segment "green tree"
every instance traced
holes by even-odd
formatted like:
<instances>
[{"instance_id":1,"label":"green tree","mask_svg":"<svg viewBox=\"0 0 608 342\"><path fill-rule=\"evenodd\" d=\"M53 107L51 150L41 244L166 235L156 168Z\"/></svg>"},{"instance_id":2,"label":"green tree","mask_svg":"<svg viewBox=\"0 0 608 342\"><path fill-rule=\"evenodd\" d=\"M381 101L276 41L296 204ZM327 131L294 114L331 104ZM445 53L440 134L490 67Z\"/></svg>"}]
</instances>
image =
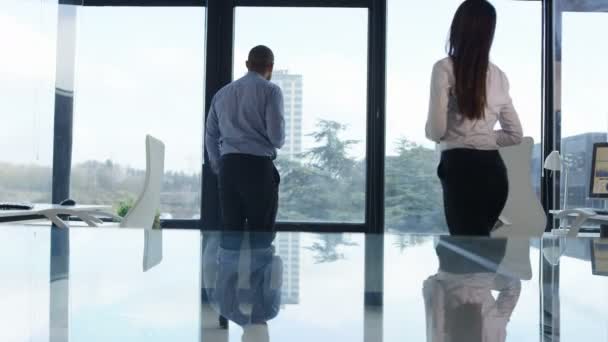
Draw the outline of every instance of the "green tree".
<instances>
[{"instance_id":1,"label":"green tree","mask_svg":"<svg viewBox=\"0 0 608 342\"><path fill-rule=\"evenodd\" d=\"M315 141L315 146L295 160L280 158L277 162L281 175L279 220L315 222L362 222L365 216L366 163L349 155L350 149L357 145L358 141L341 138L347 126L334 121L323 120L318 122L316 131L310 135ZM385 158L385 220L387 228L402 231L429 232L446 231L442 210L441 187L436 175L438 153L401 137L396 143L397 154ZM130 198L137 198L143 184L145 171L126 167L109 161L87 161L76 165L72 168L71 197L79 203L102 204L113 204L117 209L120 202ZM7 201L50 202L51 168L31 165L19 165L0 163L0 195ZM192 174L168 171L164 175L161 197L163 205L163 212L170 212L176 217L191 217L199 212L200 194L200 173ZM329 251L325 254L329 259L332 243L320 244L314 248Z\"/></svg>"},{"instance_id":2,"label":"green tree","mask_svg":"<svg viewBox=\"0 0 608 342\"><path fill-rule=\"evenodd\" d=\"M348 127L335 121L325 120L320 120L317 124L317 131L310 134L318 145L304 154L310 161L310 165L329 173L333 178L341 178L350 176L355 165L356 161L348 156L348 152L352 146L358 144L359 140L342 140L338 135Z\"/></svg>"},{"instance_id":3,"label":"green tree","mask_svg":"<svg viewBox=\"0 0 608 342\"><path fill-rule=\"evenodd\" d=\"M287 160L279 160L277 164L282 176L282 182L280 186L280 204L279 219L291 221L318 221L329 220L331 216L332 199L331 194L326 188L331 182L328 176L320 170L301 163Z\"/></svg>"},{"instance_id":4,"label":"green tree","mask_svg":"<svg viewBox=\"0 0 608 342\"><path fill-rule=\"evenodd\" d=\"M312 246L305 248L314 252L314 257L315 263L325 263L334 262L341 259L344 259L344 254L338 251L342 247L356 246L358 244L349 240L346 234L317 234L318 241L313 242Z\"/></svg>"},{"instance_id":5,"label":"green tree","mask_svg":"<svg viewBox=\"0 0 608 342\"><path fill-rule=\"evenodd\" d=\"M443 219L441 189L436 173L437 159L438 155L435 151L419 145L404 138L397 140L397 156L390 156L386 157L385 174L385 202L386 212L385 220L388 227L395 230L424 232L437 231L445 231L445 224Z\"/></svg>"},{"instance_id":6,"label":"green tree","mask_svg":"<svg viewBox=\"0 0 608 342\"><path fill-rule=\"evenodd\" d=\"M280 189L280 206L279 219L294 221L324 221L347 222L362 221L364 216L365 190L365 161L358 161L348 155L350 148L359 142L355 140L344 140L339 136L347 127L334 121L320 120L317 125L318 130L310 135L318 145L301 155L299 161L279 159L277 164L282 176L282 183Z\"/></svg>"},{"instance_id":7,"label":"green tree","mask_svg":"<svg viewBox=\"0 0 608 342\"><path fill-rule=\"evenodd\" d=\"M428 236L422 235L413 234L409 235L400 234L395 236L395 240L393 245L398 248L401 253L407 248L416 246L422 244L428 240Z\"/></svg>"}]
</instances>

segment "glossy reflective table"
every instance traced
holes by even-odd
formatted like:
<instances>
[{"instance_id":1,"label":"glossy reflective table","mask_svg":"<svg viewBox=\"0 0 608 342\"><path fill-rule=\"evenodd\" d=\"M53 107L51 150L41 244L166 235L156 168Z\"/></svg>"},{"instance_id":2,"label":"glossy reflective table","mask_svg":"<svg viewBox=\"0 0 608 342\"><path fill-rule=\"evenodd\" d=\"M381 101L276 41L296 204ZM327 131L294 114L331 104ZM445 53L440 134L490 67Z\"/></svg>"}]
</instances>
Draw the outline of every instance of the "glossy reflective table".
<instances>
[{"instance_id":1,"label":"glossy reflective table","mask_svg":"<svg viewBox=\"0 0 608 342\"><path fill-rule=\"evenodd\" d=\"M276 341L477 341L608 341L608 241L596 239L510 239L452 238L427 235L387 234L383 236L357 234L269 233L247 234L170 230L147 232L142 230L74 228L68 231L44 227L0 225L0 341Z\"/></svg>"}]
</instances>

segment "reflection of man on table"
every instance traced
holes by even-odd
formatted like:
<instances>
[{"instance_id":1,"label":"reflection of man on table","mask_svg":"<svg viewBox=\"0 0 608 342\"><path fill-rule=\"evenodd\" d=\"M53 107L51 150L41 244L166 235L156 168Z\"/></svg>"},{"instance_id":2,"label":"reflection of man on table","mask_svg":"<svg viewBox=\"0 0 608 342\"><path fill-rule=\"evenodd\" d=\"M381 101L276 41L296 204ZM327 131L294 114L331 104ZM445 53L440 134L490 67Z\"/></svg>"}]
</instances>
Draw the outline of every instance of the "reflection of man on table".
<instances>
[{"instance_id":1,"label":"reflection of man on table","mask_svg":"<svg viewBox=\"0 0 608 342\"><path fill-rule=\"evenodd\" d=\"M203 276L206 293L211 305L218 314L237 324L243 328L243 341L250 341L261 342L269 340L268 326L267 322L276 317L280 312L283 264L281 258L275 254L275 249L272 245L275 233L221 232L206 236L207 241L203 254Z\"/></svg>"}]
</instances>

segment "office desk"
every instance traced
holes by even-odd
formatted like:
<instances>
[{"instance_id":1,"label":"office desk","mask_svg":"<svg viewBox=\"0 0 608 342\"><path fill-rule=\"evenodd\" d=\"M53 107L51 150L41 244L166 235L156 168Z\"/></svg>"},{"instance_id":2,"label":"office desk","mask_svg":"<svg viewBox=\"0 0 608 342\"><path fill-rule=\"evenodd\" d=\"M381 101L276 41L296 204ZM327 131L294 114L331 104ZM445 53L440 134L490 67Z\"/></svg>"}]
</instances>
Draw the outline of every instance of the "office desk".
<instances>
[{"instance_id":1,"label":"office desk","mask_svg":"<svg viewBox=\"0 0 608 342\"><path fill-rule=\"evenodd\" d=\"M542 254L545 239L528 240L532 278L525 280L498 274L492 265L500 264L500 240L473 238L447 242L451 247L441 253L436 247L439 237L433 235L393 233L382 235L315 233L278 233L274 241L275 250L255 252L245 247L272 242L272 234L254 234L231 253L218 249L222 238L233 243L240 236L194 230L162 230L162 261L147 271L141 268L146 246L145 231L140 229L76 228L65 230L36 227L1 225L0 230L0 304L0 341L104 341L257 342L362 341L381 342L426 341L427 323L433 323L433 313L447 313L463 292L469 302L484 299L483 326L506 334L506 341L531 342L546 341L608 341L608 277L593 274L590 247L594 239L567 239L558 267L547 265ZM257 324L240 326L234 321L243 322L243 316L236 313L239 307L247 317L248 307L256 312ZM513 308L508 320L498 313L493 305L500 298L501 310ZM445 301L433 301L433 289L452 289L443 293ZM227 329L220 329L219 313L231 320Z\"/></svg>"},{"instance_id":2,"label":"office desk","mask_svg":"<svg viewBox=\"0 0 608 342\"><path fill-rule=\"evenodd\" d=\"M44 219L45 217L39 213L43 210L67 208L71 209L87 211L106 211L111 210L112 207L107 205L86 205L66 206L47 204L33 204L34 208L30 210L0 210L0 223L5 222L10 222L31 220Z\"/></svg>"},{"instance_id":3,"label":"office desk","mask_svg":"<svg viewBox=\"0 0 608 342\"><path fill-rule=\"evenodd\" d=\"M598 234L604 237L608 237L608 215L595 215L588 218L583 224L588 223L594 223L598 225ZM549 212L554 215L557 215L563 211L561 210L550 210ZM567 215L568 218L574 219L579 215L572 212L572 214Z\"/></svg>"},{"instance_id":4,"label":"office desk","mask_svg":"<svg viewBox=\"0 0 608 342\"><path fill-rule=\"evenodd\" d=\"M600 223L601 224L608 224L608 215L595 215L590 217L587 221ZM557 215L563 211L561 210L550 210L549 212L554 215ZM569 214L568 217L575 217L578 215L576 214Z\"/></svg>"}]
</instances>

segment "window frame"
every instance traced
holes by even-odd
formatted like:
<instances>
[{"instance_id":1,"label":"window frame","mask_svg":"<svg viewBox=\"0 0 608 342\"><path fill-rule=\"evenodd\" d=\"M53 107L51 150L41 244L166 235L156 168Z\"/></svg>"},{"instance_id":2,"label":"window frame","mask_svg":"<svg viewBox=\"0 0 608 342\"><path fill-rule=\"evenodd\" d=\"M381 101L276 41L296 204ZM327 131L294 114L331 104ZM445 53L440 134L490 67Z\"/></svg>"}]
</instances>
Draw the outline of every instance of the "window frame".
<instances>
[{"instance_id":1,"label":"window frame","mask_svg":"<svg viewBox=\"0 0 608 342\"><path fill-rule=\"evenodd\" d=\"M94 6L101 7L105 6L122 7L202 7L206 6L207 0L82 0L82 6Z\"/></svg>"},{"instance_id":2,"label":"window frame","mask_svg":"<svg viewBox=\"0 0 608 342\"><path fill-rule=\"evenodd\" d=\"M102 7L106 6L121 7L207 7L205 63L205 121L212 96L224 85L232 81L232 66L234 39L234 11L237 6L275 7L364 8L368 9L368 28L367 109L366 184L365 221L360 224L292 222L278 222L277 229L281 231L312 231L369 232L383 233L384 229L384 207L383 181L385 68L386 48L386 0L236 0L232 1L220 0L59 0L60 10L73 12L72 22L65 23L70 30L58 29L58 46L65 44L73 47L75 43L76 29L76 11L68 8L75 6ZM54 140L53 181L52 185L53 203L58 203L63 199L69 197L72 155L73 103L74 89L61 89L58 85L56 94ZM183 228L212 230L220 228L217 183L217 179L208 166L208 156L204 150L204 161L202 166L201 207L199 220L184 220L180 219L160 220L164 228ZM70 69L62 71L73 80L75 71L73 64ZM73 58L76 51L72 49L66 52Z\"/></svg>"},{"instance_id":3,"label":"window frame","mask_svg":"<svg viewBox=\"0 0 608 342\"><path fill-rule=\"evenodd\" d=\"M608 12L608 0L582 0L578 1L568 0L543 0L543 61L542 65L543 71L543 84L542 88L543 96L542 125L543 132L542 137L542 150L541 163L554 150L562 152L562 115L561 110L562 78L555 75L562 75L562 22L563 14L569 12L582 12L586 13L603 12ZM550 231L557 223L550 211L561 209L561 195L560 190L561 181L560 174L544 170L541 165L541 191L542 203L548 216L546 231ZM587 231L597 233L600 229L588 229Z\"/></svg>"},{"instance_id":4,"label":"window frame","mask_svg":"<svg viewBox=\"0 0 608 342\"><path fill-rule=\"evenodd\" d=\"M68 80L67 86L56 81L54 119L52 183L52 204L58 204L63 200L70 197L70 186L72 159L73 127L73 112L74 92L75 63L77 26L77 7L206 7L207 0L59 0L57 42L57 61L56 67L58 80ZM166 228L199 229L201 220L191 219L169 219L161 221L161 227ZM71 60L71 65L59 64L66 59Z\"/></svg>"},{"instance_id":5,"label":"window frame","mask_svg":"<svg viewBox=\"0 0 608 342\"><path fill-rule=\"evenodd\" d=\"M205 44L206 73L205 78L205 120L213 94L232 80L232 64L234 40L234 11L236 7L295 7L368 8L368 32L367 123L365 221L360 224L278 222L277 229L284 231L293 231L297 230L314 231L340 230L346 232L384 233L384 176L386 69L386 38L387 0L162 0L59 0L59 5L134 7L206 7L207 26ZM542 160L552 151L560 148L561 119L556 110L556 92L561 86L554 78L554 52L561 47L556 35L561 28L558 12L553 1L542 0L543 7L542 58L543 77L542 94ZM52 202L56 203L69 196L71 163L73 111L73 89L64 89L57 85L56 93L53 158ZM217 181L207 166L208 158L205 151L205 160L202 166L202 177L201 220L162 220L163 228L196 228L206 230L219 228L219 207L217 199ZM559 175L543 171L541 175L541 198L546 211L559 207ZM75 27L70 27L73 31L62 29L60 22L57 35L58 55L63 53L61 47L68 46L75 37ZM565 9L569 11L598 11L597 2L586 1ZM60 69L58 64L56 74L73 78L75 70ZM608 1L602 0L601 11L607 11ZM551 227L551 219L547 229Z\"/></svg>"},{"instance_id":6,"label":"window frame","mask_svg":"<svg viewBox=\"0 0 608 342\"><path fill-rule=\"evenodd\" d=\"M206 118L213 95L224 85L233 79L232 67L234 44L234 19L236 7L304 7L327 8L368 8L368 29L367 102L366 115L367 125L366 142L366 185L365 218L363 223L352 224L348 223L278 222L276 228L280 231L297 231L324 232L328 231L382 233L384 229L384 195L383 191L384 155L384 117L386 34L386 0L235 0L231 2L220 0L208 0L207 7L207 49ZM205 161L203 169L203 190L201 214L201 230L215 230L220 228L217 183L216 177L208 167L208 157L205 150ZM382 86L375 87L374 83Z\"/></svg>"}]
</instances>

